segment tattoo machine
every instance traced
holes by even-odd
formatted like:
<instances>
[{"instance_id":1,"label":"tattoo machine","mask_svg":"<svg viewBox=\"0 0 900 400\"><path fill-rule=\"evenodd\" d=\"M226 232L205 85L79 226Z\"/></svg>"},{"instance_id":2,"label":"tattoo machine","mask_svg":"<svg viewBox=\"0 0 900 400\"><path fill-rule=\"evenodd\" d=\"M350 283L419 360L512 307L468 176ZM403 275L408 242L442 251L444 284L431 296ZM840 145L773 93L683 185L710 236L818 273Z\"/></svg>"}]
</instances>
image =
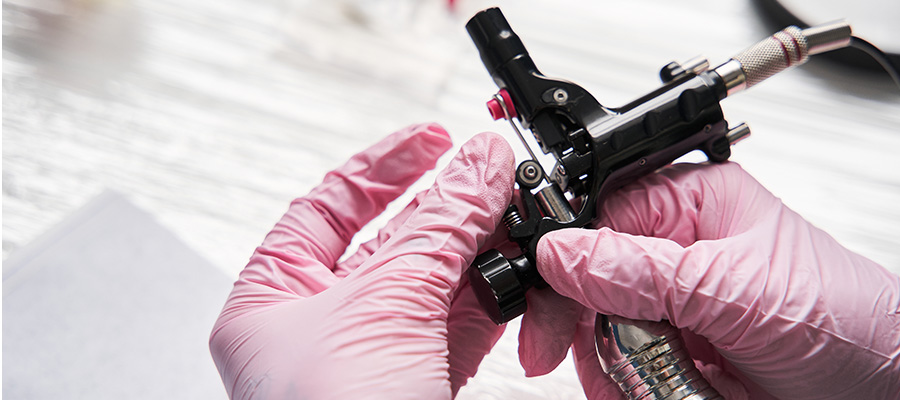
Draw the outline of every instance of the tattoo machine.
<instances>
[{"instance_id":1,"label":"tattoo machine","mask_svg":"<svg viewBox=\"0 0 900 400\"><path fill-rule=\"evenodd\" d=\"M757 43L711 70L706 59L696 58L682 64L672 62L660 70L663 86L619 108L603 107L589 92L574 83L549 78L540 73L523 45L499 9L493 8L479 12L465 25L480 54L483 63L500 90L487 104L493 118L508 120L532 157L518 165L516 176L524 211L511 204L503 218L511 240L519 244L523 255L509 259L493 249L478 256L468 274L482 306L497 325L519 316L526 310L525 292L532 287L546 286L535 265L536 247L543 234L557 229L586 227L598 217L603 200L613 191L668 164L690 151L701 150L712 163L728 160L731 146L750 134L747 124L729 125L724 118L720 100L751 87L779 72L807 61L809 56L850 45L851 29L844 21L803 29L791 26ZM600 364L629 399L715 399L722 398L701 376L687 355L677 330L661 335L631 325L611 323L607 317L598 314L595 325L595 340ZM529 129L539 150L555 159L555 166L541 165L523 132Z\"/></svg>"}]
</instances>

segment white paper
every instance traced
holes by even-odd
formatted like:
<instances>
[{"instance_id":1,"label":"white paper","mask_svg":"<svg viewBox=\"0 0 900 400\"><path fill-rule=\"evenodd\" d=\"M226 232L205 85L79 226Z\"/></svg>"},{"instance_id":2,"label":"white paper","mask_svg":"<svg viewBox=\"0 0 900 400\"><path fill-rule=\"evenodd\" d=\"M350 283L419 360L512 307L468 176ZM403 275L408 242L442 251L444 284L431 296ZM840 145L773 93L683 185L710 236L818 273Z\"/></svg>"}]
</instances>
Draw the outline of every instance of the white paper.
<instances>
[{"instance_id":1,"label":"white paper","mask_svg":"<svg viewBox=\"0 0 900 400\"><path fill-rule=\"evenodd\" d=\"M208 350L207 337L231 287L230 279L179 241L148 214L132 205L121 195L107 191L32 244L13 254L3 265L3 397L10 399L219 399L227 397Z\"/></svg>"}]
</instances>

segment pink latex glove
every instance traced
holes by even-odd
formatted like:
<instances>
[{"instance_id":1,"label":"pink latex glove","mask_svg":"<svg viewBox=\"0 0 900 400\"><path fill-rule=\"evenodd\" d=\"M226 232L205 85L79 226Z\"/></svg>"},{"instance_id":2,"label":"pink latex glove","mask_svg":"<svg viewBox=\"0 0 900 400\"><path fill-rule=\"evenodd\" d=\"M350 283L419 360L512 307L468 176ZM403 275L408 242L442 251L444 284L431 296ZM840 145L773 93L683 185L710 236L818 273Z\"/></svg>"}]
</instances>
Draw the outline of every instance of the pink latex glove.
<instances>
[{"instance_id":1,"label":"pink latex glove","mask_svg":"<svg viewBox=\"0 0 900 400\"><path fill-rule=\"evenodd\" d=\"M735 163L717 165L677 164L620 190L608 199L602 211L601 229L564 229L544 235L538 246L537 265L544 279L560 294L575 300L577 304L548 292L541 295L543 314L530 309L523 324L520 347L523 365L533 376L553 369L566 352L559 343L571 342L581 381L590 399L622 398L614 384L602 372L596 358L593 337L594 312L647 321L666 320L683 331L689 351L703 374L726 398L839 399L900 399L900 278L875 263L848 250L788 208ZM570 313L583 305L580 316L561 323L554 308ZM570 329L543 327L552 320Z\"/></svg>"},{"instance_id":2,"label":"pink latex glove","mask_svg":"<svg viewBox=\"0 0 900 400\"><path fill-rule=\"evenodd\" d=\"M503 332L480 309L467 281L461 277L482 245L495 228L511 198L514 156L505 141L495 134L481 134L463 146L429 191L421 194L378 234L344 262L338 261L354 234L422 175L452 145L446 132L438 125L424 125L398 132L359 154L325 177L324 182L304 198L296 199L244 268L211 334L210 349L231 398L390 399L449 399L476 371L478 364Z\"/></svg>"}]
</instances>

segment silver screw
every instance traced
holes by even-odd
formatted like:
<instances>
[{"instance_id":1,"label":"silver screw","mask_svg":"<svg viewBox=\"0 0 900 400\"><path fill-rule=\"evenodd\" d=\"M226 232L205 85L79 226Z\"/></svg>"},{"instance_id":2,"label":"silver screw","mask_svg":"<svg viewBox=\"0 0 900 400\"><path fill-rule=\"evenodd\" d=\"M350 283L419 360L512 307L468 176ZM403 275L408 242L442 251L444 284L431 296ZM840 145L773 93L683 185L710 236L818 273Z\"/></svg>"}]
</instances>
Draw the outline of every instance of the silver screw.
<instances>
[{"instance_id":1,"label":"silver screw","mask_svg":"<svg viewBox=\"0 0 900 400\"><path fill-rule=\"evenodd\" d=\"M537 169L532 165L527 165L524 169L523 171L524 175L527 179L534 179L537 175Z\"/></svg>"},{"instance_id":2,"label":"silver screw","mask_svg":"<svg viewBox=\"0 0 900 400\"><path fill-rule=\"evenodd\" d=\"M558 175L563 176L567 175L566 174L566 171L564 167L561 165L557 165L556 171Z\"/></svg>"},{"instance_id":3,"label":"silver screw","mask_svg":"<svg viewBox=\"0 0 900 400\"><path fill-rule=\"evenodd\" d=\"M558 88L560 89L556 89L553 93L553 97L555 101L559 103L563 103L567 101L568 99L568 94L564 89Z\"/></svg>"}]
</instances>

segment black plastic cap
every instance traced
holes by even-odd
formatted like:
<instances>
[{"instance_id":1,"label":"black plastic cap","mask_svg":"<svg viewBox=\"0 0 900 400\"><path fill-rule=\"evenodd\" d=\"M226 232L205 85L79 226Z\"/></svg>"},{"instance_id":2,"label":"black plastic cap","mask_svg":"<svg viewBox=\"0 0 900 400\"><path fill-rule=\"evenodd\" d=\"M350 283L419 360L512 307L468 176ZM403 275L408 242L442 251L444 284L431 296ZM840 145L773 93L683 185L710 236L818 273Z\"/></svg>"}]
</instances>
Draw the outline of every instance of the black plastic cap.
<instances>
[{"instance_id":1,"label":"black plastic cap","mask_svg":"<svg viewBox=\"0 0 900 400\"><path fill-rule=\"evenodd\" d=\"M523 58L528 61L531 68L535 68L531 62L527 52L519 37L514 33L501 11L497 8L489 8L478 13L470 19L466 25L466 29L478 50L482 60L488 71L494 79L500 79L497 75L504 65L514 59Z\"/></svg>"},{"instance_id":2,"label":"black plastic cap","mask_svg":"<svg viewBox=\"0 0 900 400\"><path fill-rule=\"evenodd\" d=\"M503 324L523 314L526 309L525 292L527 288L520 280L512 263L503 256L499 251L492 249L478 256L469 270L470 282L479 302L494 323L499 325Z\"/></svg>"}]
</instances>

